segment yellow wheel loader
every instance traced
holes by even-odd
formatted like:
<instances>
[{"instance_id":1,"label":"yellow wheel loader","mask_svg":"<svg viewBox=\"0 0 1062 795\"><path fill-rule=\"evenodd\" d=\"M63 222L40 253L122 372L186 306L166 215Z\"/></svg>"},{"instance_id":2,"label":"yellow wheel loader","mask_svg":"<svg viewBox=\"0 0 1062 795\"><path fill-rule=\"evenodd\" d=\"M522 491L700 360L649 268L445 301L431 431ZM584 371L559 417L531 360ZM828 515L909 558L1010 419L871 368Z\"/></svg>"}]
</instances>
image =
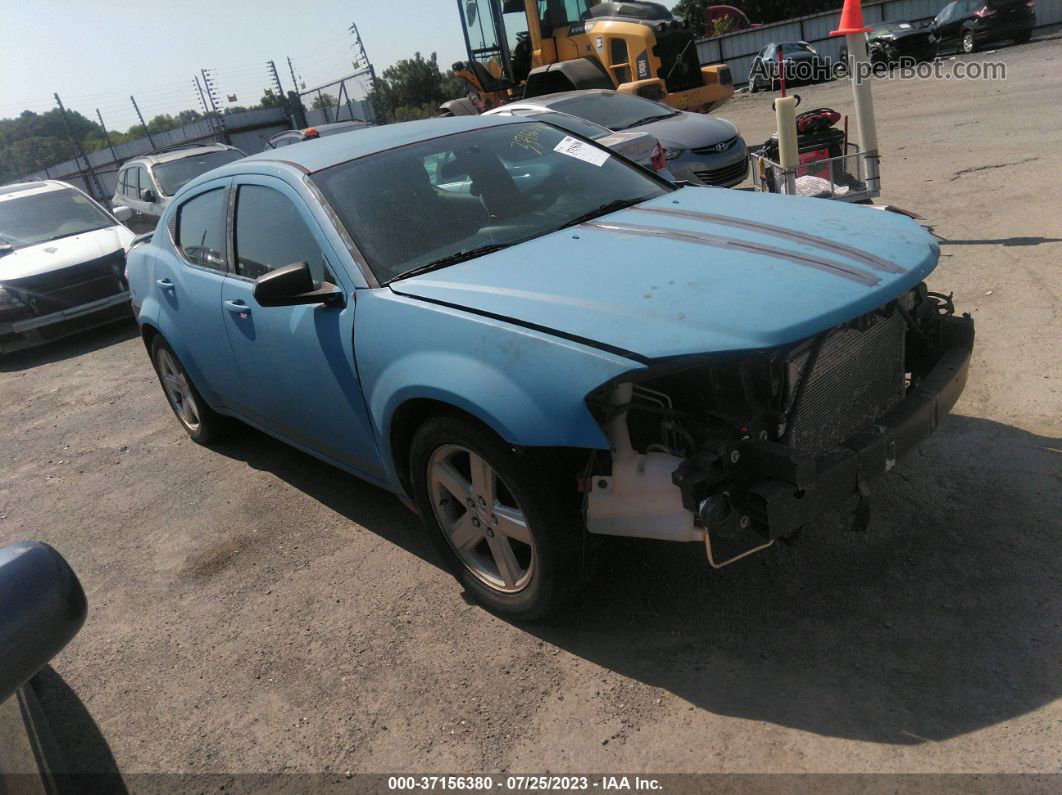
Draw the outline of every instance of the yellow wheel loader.
<instances>
[{"instance_id":1,"label":"yellow wheel loader","mask_svg":"<svg viewBox=\"0 0 1062 795\"><path fill-rule=\"evenodd\" d=\"M683 110L706 112L722 105L733 95L732 77L728 65L700 66L693 31L660 4L641 0L606 2L597 0L457 0L469 60L454 64L453 71L472 85L485 107L494 107L515 99L571 90L607 88L656 100Z\"/></svg>"}]
</instances>

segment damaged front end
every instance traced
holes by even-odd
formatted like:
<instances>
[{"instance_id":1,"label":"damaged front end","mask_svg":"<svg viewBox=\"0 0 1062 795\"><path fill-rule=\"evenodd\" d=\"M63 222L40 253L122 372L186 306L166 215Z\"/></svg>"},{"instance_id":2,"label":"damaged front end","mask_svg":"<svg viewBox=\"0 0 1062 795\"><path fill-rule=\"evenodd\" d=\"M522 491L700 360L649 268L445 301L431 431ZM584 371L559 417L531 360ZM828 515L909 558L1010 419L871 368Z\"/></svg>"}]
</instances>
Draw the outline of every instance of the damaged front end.
<instances>
[{"instance_id":1,"label":"damaged front end","mask_svg":"<svg viewBox=\"0 0 1062 795\"><path fill-rule=\"evenodd\" d=\"M938 425L964 389L975 334L970 316L955 317L950 297L932 293L922 283L902 297L848 323L796 343L769 350L691 358L650 367L633 380L610 383L588 396L588 404L609 437L610 454L597 454L591 464L586 505L587 529L593 533L706 543L709 562L718 568L798 532L805 524L830 509L847 511L856 530L866 528L874 484Z\"/></svg>"}]
</instances>

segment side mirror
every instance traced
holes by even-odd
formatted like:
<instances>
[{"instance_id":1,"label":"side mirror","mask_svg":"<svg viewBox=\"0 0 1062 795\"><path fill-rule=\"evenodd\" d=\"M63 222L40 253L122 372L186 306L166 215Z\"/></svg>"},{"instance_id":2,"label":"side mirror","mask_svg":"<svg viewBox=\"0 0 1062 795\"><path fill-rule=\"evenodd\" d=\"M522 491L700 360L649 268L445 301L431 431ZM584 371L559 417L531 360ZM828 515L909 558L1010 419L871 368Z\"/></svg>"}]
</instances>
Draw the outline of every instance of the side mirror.
<instances>
[{"instance_id":1,"label":"side mirror","mask_svg":"<svg viewBox=\"0 0 1062 795\"><path fill-rule=\"evenodd\" d=\"M157 201L157 197L155 193L152 189L148 188L140 191L140 198L144 201L149 203L153 203Z\"/></svg>"},{"instance_id":2,"label":"side mirror","mask_svg":"<svg viewBox=\"0 0 1062 795\"><path fill-rule=\"evenodd\" d=\"M87 601L80 582L64 558L53 548L43 542L23 542L0 548L0 703L27 682L55 656L79 631L85 620L87 609Z\"/></svg>"},{"instance_id":3,"label":"side mirror","mask_svg":"<svg viewBox=\"0 0 1062 795\"><path fill-rule=\"evenodd\" d=\"M134 213L133 213L132 209L126 206L121 206L113 208L112 213L118 221L124 223L132 219Z\"/></svg>"},{"instance_id":4,"label":"side mirror","mask_svg":"<svg viewBox=\"0 0 1062 795\"><path fill-rule=\"evenodd\" d=\"M280 267L262 275L255 281L252 294L257 302L264 307L289 306L311 304L323 304L327 306L341 306L345 304L343 293L336 285L325 282L316 288L307 262L299 262Z\"/></svg>"}]
</instances>

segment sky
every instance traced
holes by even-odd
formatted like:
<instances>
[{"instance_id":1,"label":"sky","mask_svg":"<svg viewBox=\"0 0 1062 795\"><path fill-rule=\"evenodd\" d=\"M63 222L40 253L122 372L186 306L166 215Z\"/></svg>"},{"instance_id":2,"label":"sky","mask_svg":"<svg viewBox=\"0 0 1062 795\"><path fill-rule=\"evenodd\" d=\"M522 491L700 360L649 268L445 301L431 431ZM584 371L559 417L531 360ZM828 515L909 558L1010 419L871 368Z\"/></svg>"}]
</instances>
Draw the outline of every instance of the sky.
<instances>
[{"instance_id":1,"label":"sky","mask_svg":"<svg viewBox=\"0 0 1062 795\"><path fill-rule=\"evenodd\" d=\"M270 82L265 62L275 60L285 92L293 88L286 58L291 57L297 75L309 88L353 72L354 39L347 31L351 23L357 23L367 53L379 74L388 66L419 51L426 57L436 51L442 71L466 56L456 0L174 0L0 0L5 38L0 50L0 118L11 118L25 109L43 112L55 107L54 93L58 93L65 106L95 120L98 107L109 129L124 131L138 121L128 96L134 95L146 119L162 113L201 108L193 80L202 68L214 70L220 95L236 94L238 105L255 105Z\"/></svg>"}]
</instances>

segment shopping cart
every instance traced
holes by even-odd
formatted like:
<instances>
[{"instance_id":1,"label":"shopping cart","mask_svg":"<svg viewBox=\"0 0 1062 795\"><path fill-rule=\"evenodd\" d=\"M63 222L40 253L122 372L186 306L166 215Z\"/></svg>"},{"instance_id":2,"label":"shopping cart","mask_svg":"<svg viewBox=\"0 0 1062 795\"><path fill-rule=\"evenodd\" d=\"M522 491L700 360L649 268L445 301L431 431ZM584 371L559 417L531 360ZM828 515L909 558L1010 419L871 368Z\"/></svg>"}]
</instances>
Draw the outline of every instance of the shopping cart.
<instances>
[{"instance_id":1,"label":"shopping cart","mask_svg":"<svg viewBox=\"0 0 1062 795\"><path fill-rule=\"evenodd\" d=\"M754 188L759 191L811 197L827 198L850 202L866 202L880 195L880 177L878 167L878 154L861 152L855 144L849 143L845 148L845 153L838 156L813 159L801 162L798 166L786 169L769 158L763 149L750 153Z\"/></svg>"}]
</instances>

